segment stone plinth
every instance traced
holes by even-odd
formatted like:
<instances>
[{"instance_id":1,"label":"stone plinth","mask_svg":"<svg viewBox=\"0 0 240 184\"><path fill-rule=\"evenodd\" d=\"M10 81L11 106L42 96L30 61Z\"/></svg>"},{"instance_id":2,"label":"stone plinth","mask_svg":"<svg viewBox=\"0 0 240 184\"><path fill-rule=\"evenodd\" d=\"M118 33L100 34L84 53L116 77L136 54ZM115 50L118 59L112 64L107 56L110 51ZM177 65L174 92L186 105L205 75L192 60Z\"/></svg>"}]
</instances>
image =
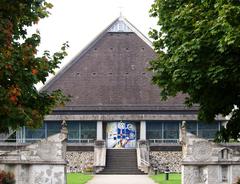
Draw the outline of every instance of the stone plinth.
<instances>
[{"instance_id":1,"label":"stone plinth","mask_svg":"<svg viewBox=\"0 0 240 184\"><path fill-rule=\"evenodd\" d=\"M0 157L0 169L3 170L13 172L15 176L16 184L66 184L66 160L65 162L67 131L63 130L61 133L53 135L48 138L27 146L18 150L13 151L9 152L1 152Z\"/></svg>"},{"instance_id":2,"label":"stone plinth","mask_svg":"<svg viewBox=\"0 0 240 184\"><path fill-rule=\"evenodd\" d=\"M181 134L182 138L183 151L182 172L182 184L231 184L235 183L237 179L240 175L240 152L237 151L224 146L198 137L192 134L185 131L184 127Z\"/></svg>"}]
</instances>

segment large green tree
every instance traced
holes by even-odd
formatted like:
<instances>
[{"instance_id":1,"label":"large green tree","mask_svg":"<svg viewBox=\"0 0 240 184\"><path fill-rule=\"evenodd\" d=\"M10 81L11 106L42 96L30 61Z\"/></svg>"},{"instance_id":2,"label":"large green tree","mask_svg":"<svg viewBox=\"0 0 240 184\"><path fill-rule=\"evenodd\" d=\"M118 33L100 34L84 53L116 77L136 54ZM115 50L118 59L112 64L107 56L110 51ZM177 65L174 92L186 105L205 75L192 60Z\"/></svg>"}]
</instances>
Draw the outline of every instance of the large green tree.
<instances>
[{"instance_id":1,"label":"large green tree","mask_svg":"<svg viewBox=\"0 0 240 184\"><path fill-rule=\"evenodd\" d=\"M50 73L53 74L59 63L66 55L67 44L64 43L60 51L52 55L46 50L42 56L37 56L37 48L40 43L40 35L38 31L30 36L27 35L27 28L38 23L39 20L48 16L49 14L48 9L52 8L52 4L48 3L44 0L0 0L0 132L7 132L10 128L15 129L21 126L37 127L40 126L45 115L50 113L52 109L58 105L63 104L68 98L63 95L61 91L55 91L48 94L44 92L38 92L35 86L38 82L45 82L47 77Z\"/></svg>"},{"instance_id":2,"label":"large green tree","mask_svg":"<svg viewBox=\"0 0 240 184\"><path fill-rule=\"evenodd\" d=\"M155 0L150 11L151 16L158 18L159 30L155 29L150 32L150 36L154 39L154 47L158 56L151 64L150 68L153 72L153 82L162 88L161 95L164 100L170 96L174 96L178 93L182 93L187 94L186 104L190 106L194 104L199 104L199 119L211 123L218 114L225 116L232 113L231 118L222 134L224 140L231 138L236 139L240 138L240 110L233 107L240 107L240 0Z\"/></svg>"}]
</instances>

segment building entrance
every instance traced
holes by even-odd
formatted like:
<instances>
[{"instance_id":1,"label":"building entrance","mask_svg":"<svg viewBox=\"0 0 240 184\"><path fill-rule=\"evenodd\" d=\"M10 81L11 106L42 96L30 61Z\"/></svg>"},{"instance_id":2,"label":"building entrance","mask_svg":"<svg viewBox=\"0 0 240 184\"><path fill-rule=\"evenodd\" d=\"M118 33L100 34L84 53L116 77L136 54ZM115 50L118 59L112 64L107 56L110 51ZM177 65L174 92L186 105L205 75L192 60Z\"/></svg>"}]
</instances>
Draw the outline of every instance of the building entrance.
<instances>
[{"instance_id":1,"label":"building entrance","mask_svg":"<svg viewBox=\"0 0 240 184\"><path fill-rule=\"evenodd\" d=\"M122 121L118 122L108 122L107 125L106 130L107 148L119 149L122 148L135 148L136 146L136 124L133 122L125 122Z\"/></svg>"}]
</instances>

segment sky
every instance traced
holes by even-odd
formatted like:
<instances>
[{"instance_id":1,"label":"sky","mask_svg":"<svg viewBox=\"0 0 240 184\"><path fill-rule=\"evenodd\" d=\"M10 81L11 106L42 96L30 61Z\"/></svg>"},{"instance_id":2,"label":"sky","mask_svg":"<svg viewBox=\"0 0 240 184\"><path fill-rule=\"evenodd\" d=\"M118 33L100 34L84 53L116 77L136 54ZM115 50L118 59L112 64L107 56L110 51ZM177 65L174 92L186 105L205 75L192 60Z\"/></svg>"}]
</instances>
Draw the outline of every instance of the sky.
<instances>
[{"instance_id":1,"label":"sky","mask_svg":"<svg viewBox=\"0 0 240 184\"><path fill-rule=\"evenodd\" d=\"M150 29L156 27L157 19L149 17L149 10L154 0L60 0L47 0L55 6L50 10L51 14L48 18L40 20L37 26L29 29L30 33L38 29L41 35L41 44L39 48L39 54L45 50L48 50L53 53L60 50L61 45L68 40L70 46L68 50L68 56L62 61L61 68L69 62L73 58L89 43L119 16L121 11L124 17L126 18L138 29L146 36L148 37L148 33Z\"/></svg>"}]
</instances>

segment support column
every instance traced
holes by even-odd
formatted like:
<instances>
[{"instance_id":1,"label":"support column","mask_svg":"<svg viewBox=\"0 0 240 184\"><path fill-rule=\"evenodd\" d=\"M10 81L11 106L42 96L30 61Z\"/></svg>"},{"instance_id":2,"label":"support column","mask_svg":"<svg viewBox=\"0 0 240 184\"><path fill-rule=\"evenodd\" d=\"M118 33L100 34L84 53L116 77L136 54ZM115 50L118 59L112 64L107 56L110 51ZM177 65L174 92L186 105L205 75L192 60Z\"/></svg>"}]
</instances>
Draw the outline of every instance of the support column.
<instances>
[{"instance_id":1,"label":"support column","mask_svg":"<svg viewBox=\"0 0 240 184\"><path fill-rule=\"evenodd\" d=\"M102 140L103 138L103 126L102 121L97 121L97 140Z\"/></svg>"},{"instance_id":2,"label":"support column","mask_svg":"<svg viewBox=\"0 0 240 184\"><path fill-rule=\"evenodd\" d=\"M140 124L140 140L146 140L146 121L141 121Z\"/></svg>"}]
</instances>

